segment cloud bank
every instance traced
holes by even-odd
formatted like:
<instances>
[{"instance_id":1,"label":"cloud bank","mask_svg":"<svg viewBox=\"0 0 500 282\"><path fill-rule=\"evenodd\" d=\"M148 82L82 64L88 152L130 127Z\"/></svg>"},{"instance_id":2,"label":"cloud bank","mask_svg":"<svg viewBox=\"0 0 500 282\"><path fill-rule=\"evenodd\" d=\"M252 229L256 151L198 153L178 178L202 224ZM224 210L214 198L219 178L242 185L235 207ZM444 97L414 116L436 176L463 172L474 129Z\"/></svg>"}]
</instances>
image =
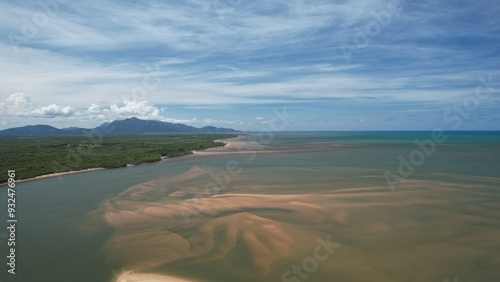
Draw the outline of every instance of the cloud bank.
<instances>
[{"instance_id":1,"label":"cloud bank","mask_svg":"<svg viewBox=\"0 0 500 282\"><path fill-rule=\"evenodd\" d=\"M407 125L421 126L432 129L434 120L441 119L437 112L462 101L473 92L481 77L492 76L496 88L499 80L500 5L484 0L471 2L383 0L357 1L296 0L260 1L191 0L187 1L108 1L90 4L76 1L47 0L36 2L0 2L0 31L6 35L0 38L0 99L3 112L15 111L23 102L37 104L9 123L33 117L71 118L77 116L85 120L124 116L130 114L184 120L207 120L230 121L235 118L217 111L199 113L188 109L225 107L231 113L243 107L252 112L237 122L256 123L254 117L272 112L273 107L286 105L305 115L303 128L310 128L306 120L342 120L339 124L332 123L330 129L334 130L347 123L357 128L375 126L368 121L377 121L381 127L393 128L389 120L407 120ZM490 119L499 118L499 103L492 103L481 111ZM29 102L11 96L17 92L32 96ZM422 112L419 119L408 120L416 108ZM160 111L165 105L173 111ZM18 99L17 104L8 99Z\"/></svg>"}]
</instances>

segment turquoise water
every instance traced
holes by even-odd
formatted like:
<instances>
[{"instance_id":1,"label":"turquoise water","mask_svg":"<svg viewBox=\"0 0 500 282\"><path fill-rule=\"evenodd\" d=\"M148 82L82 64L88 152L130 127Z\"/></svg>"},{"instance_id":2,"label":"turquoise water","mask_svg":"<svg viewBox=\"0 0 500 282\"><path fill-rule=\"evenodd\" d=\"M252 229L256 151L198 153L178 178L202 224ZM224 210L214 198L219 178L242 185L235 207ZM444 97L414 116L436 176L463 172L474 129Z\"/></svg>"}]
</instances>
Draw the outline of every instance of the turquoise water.
<instances>
[{"instance_id":1,"label":"turquoise water","mask_svg":"<svg viewBox=\"0 0 500 282\"><path fill-rule=\"evenodd\" d=\"M431 132L376 132L346 133L314 132L310 133L275 133L272 140L259 139L258 135L245 135L224 150L208 150L214 153L188 156L153 164L55 177L19 183L17 187L17 272L16 276L0 273L1 281L111 281L123 270L171 275L202 281L282 281L282 274L294 264L300 264L317 247L316 239L331 236L341 247L311 273L311 281L440 281L458 274L460 281L496 281L500 278L497 240L500 233L500 134L495 132L464 132L446 133L447 141L436 145L432 153L426 156L408 177L399 175L400 156L408 161L412 153L421 150L414 142L431 138ZM391 191L384 175L389 171L401 178ZM6 186L0 189L0 205L6 207ZM227 179L228 163L239 171ZM215 193L199 193L207 186L219 188ZM6 242L1 241L2 256L7 253ZM0 222L6 222L6 212L0 212ZM219 186L214 178L225 183Z\"/></svg>"}]
</instances>

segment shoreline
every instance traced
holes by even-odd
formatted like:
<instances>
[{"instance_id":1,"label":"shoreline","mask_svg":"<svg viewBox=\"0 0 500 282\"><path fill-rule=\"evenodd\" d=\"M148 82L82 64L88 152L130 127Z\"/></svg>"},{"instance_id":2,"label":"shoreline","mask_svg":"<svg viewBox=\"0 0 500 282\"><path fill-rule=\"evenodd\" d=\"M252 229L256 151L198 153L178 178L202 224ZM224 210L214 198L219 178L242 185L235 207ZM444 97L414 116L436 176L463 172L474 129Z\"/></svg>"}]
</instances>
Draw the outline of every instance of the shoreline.
<instances>
[{"instance_id":1,"label":"shoreline","mask_svg":"<svg viewBox=\"0 0 500 282\"><path fill-rule=\"evenodd\" d=\"M242 151L238 149L241 149L241 144L246 142L239 139L244 136L246 135L237 135L239 136L233 138L223 139L214 140L214 142L220 142L225 143L225 145L220 147L214 147L202 150L196 150L192 151L193 156L194 155L201 155L205 156L208 155L231 154L243 152Z\"/></svg>"},{"instance_id":2,"label":"shoreline","mask_svg":"<svg viewBox=\"0 0 500 282\"><path fill-rule=\"evenodd\" d=\"M63 172L59 172L42 175L30 178L28 178L16 180L16 184L17 183L36 180L53 177L66 175L80 173L95 171L104 170L108 169L110 168L99 167L95 168L90 168L86 169L78 170ZM8 184L6 183L1 183L0 186Z\"/></svg>"},{"instance_id":3,"label":"shoreline","mask_svg":"<svg viewBox=\"0 0 500 282\"><path fill-rule=\"evenodd\" d=\"M185 278L181 278L176 276L172 276L163 274L145 273L136 273L129 271L130 272L125 272L120 274L113 282L116 281L133 281L156 282L194 282L194 280L187 279Z\"/></svg>"},{"instance_id":4,"label":"shoreline","mask_svg":"<svg viewBox=\"0 0 500 282\"><path fill-rule=\"evenodd\" d=\"M68 175L72 174L90 172L94 171L115 169L120 168L137 166L147 164L152 164L161 162L170 159L183 157L191 155L196 155L202 152L213 149L219 148L220 147L212 147L202 150L195 150L188 152L184 154L172 156L162 156L159 160L151 162L145 162L137 164L127 164L121 167L113 167L109 168L103 167L90 168L86 169L78 170L63 172L56 172L28 178L16 180L16 183L31 181L52 177ZM220 148L225 148L231 143L222 140L230 140L228 139L221 139L219 140L214 140L214 142L221 142L226 144ZM5 182L6 183L0 183L0 186L6 185L9 183ZM238 135L236 138L242 135ZM229 139L234 139L233 137Z\"/></svg>"}]
</instances>

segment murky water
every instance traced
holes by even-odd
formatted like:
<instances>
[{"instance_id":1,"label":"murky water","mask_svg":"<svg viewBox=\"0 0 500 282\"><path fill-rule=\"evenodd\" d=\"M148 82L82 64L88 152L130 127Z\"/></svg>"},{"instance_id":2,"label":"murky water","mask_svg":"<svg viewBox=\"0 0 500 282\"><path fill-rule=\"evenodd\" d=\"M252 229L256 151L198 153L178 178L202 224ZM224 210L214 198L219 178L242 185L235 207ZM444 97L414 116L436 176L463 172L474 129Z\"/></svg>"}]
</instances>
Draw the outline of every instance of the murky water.
<instances>
[{"instance_id":1,"label":"murky water","mask_svg":"<svg viewBox=\"0 0 500 282\"><path fill-rule=\"evenodd\" d=\"M231 141L229 146L159 163L113 170L99 171L18 183L17 275L0 274L3 281L174 281L172 277L185 281L440 281L457 277L459 281L498 281L500 260L500 133L446 133L447 141L442 143L425 141L419 145L413 141L433 138L430 132L400 133L279 133L269 136L250 135ZM1 206L6 204L6 189L0 189ZM0 212L0 222L6 222L6 212ZM2 254L6 254L6 241L1 241Z\"/></svg>"}]
</instances>

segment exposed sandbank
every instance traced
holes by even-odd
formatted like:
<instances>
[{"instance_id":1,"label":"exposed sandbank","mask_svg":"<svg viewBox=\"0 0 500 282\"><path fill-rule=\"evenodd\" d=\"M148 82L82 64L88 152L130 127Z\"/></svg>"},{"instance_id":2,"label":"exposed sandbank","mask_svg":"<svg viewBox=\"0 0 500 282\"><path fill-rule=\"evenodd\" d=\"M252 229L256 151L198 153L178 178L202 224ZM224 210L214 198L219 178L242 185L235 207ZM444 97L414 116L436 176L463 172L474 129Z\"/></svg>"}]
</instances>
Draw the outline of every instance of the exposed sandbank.
<instances>
[{"instance_id":1,"label":"exposed sandbank","mask_svg":"<svg viewBox=\"0 0 500 282\"><path fill-rule=\"evenodd\" d=\"M171 276L155 274L144 274L128 272L124 272L117 277L115 281L118 282L126 281L129 282L194 282L193 280L189 280Z\"/></svg>"},{"instance_id":2,"label":"exposed sandbank","mask_svg":"<svg viewBox=\"0 0 500 282\"><path fill-rule=\"evenodd\" d=\"M465 184L453 181L454 175L440 180L410 180L400 183L398 193L391 193L385 185L352 186L352 179L339 177L350 172L359 175L377 175L377 171L338 167L316 183L304 182L300 173L291 174L276 168L271 175L267 168L246 168L244 172L231 178L233 184L223 187L215 194L200 194L200 188L210 181L210 169L194 165L190 170L178 176L140 183L107 201L88 215L88 221L81 224L81 230L93 230L92 222L99 220L115 230L102 249L111 263L118 263L125 269L136 271L127 274L125 281L191 281L170 276L170 269L183 269L187 274L203 268L210 281L226 272L241 278L255 277L255 281L278 281L285 270L308 257L317 246L317 238L331 237L331 241L341 244L340 248L313 273L319 282L333 277L340 281L365 281L356 274L361 273L372 281L408 281L408 267L417 266L427 271L421 273L422 280L433 281L458 269L463 269L462 276L467 277L479 271L466 262L482 260L481 273L486 278L495 274L494 265L500 263L493 250L500 231L490 226L497 226L499 213L494 207L496 202L484 201L496 197L500 179L470 177L478 184ZM254 180L266 174L265 182ZM152 273L167 273L167 277Z\"/></svg>"}]
</instances>

